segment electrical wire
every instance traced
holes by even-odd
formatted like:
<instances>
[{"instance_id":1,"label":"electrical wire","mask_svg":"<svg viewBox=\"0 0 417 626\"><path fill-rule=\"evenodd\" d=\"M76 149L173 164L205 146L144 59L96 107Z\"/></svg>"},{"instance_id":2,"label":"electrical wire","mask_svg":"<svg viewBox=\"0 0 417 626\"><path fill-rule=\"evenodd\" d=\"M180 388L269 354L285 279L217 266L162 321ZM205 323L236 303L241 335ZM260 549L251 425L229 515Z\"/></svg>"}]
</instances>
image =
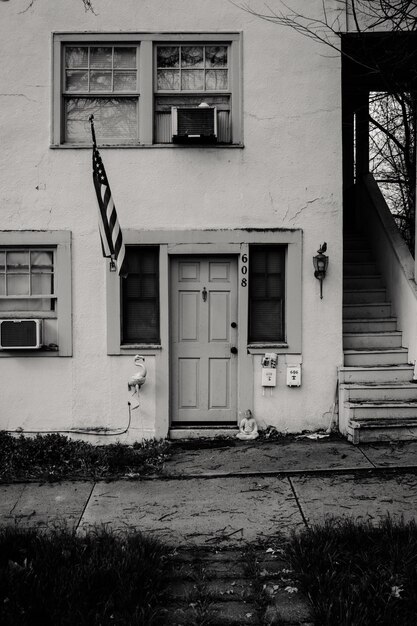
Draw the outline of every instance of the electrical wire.
<instances>
[{"instance_id":1,"label":"electrical wire","mask_svg":"<svg viewBox=\"0 0 417 626\"><path fill-rule=\"evenodd\" d=\"M8 430L2 431L11 434L80 434L94 436L116 436L121 435L127 433L130 427L131 423L131 404L128 400L128 409L129 415L127 427L122 430L112 431L114 432L105 431L101 432L98 430L91 431L78 429L56 430L24 430L20 429L14 430Z\"/></svg>"}]
</instances>

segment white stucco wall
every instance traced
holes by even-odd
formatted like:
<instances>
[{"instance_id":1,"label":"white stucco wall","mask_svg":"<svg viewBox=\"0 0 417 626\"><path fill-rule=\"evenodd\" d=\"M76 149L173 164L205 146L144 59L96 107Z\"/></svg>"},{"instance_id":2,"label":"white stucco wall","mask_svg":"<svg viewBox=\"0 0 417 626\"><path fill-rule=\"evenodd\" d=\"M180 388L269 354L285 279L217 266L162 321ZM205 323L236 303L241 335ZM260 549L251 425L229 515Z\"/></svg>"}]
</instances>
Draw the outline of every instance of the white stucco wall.
<instances>
[{"instance_id":1,"label":"white stucco wall","mask_svg":"<svg viewBox=\"0 0 417 626\"><path fill-rule=\"evenodd\" d=\"M245 228L299 228L303 229L302 388L290 389L285 386L285 357L280 357L278 387L263 397L260 385L260 357L254 355L255 417L282 430L296 431L327 426L335 391L337 368L342 362L342 245L341 100L340 60L307 38L251 16L224 0L95 0L96 15L84 12L81 0L38 0L25 12L30 0L12 0L0 3L0 100L1 114L0 187L1 229L68 229L72 231L73 357L60 358L0 358L0 428L38 430L96 427L119 428L127 424L127 380L134 368L131 356L107 357L105 273L108 268L101 255L97 223L96 200L91 178L91 151L82 149L50 149L51 101L51 32L56 31L186 31L201 32L242 31L243 43L243 149L105 149L102 153L122 227L152 229ZM127 441L153 435L162 417L155 414L156 385L153 357L147 358L148 381L143 389L141 413L134 411ZM312 258L322 241L327 240L330 263L322 301L319 297L319 283L313 276ZM309 12L320 11L321 1L309 0Z\"/></svg>"}]
</instances>

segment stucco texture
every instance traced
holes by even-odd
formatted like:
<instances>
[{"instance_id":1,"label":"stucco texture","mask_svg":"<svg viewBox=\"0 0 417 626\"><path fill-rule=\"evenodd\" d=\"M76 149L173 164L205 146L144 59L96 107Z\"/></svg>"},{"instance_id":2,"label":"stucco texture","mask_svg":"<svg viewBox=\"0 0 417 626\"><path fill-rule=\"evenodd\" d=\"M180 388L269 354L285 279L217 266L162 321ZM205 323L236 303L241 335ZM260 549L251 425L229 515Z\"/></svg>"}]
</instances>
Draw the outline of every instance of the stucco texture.
<instances>
[{"instance_id":1,"label":"stucco texture","mask_svg":"<svg viewBox=\"0 0 417 626\"><path fill-rule=\"evenodd\" d=\"M254 416L282 430L295 431L327 426L334 397L338 364L342 363L342 255L341 92L340 59L303 36L252 16L225 0L176 0L174 9L172 0L94 0L96 14L84 11L81 0L36 0L28 10L29 0L15 0L0 3L1 103L0 200L2 229L59 229L72 230L73 356L64 358L0 358L0 428L39 430L96 427L117 428L127 422L127 380L134 369L132 356L107 356L105 274L108 266L101 257L95 195L91 177L91 152L84 149L50 149L51 112L52 32L111 31L242 32L243 149L107 149L102 152L122 228L137 229L301 228L303 232L302 343L302 387L290 390L285 383L285 357L280 357L277 388L263 396L260 384L260 357L254 356ZM142 391L142 409L133 413L132 430L120 438L127 441L164 433L167 416L157 414L154 357L147 358L148 380ZM322 241L327 240L330 263L322 301L319 296L319 283L313 276L312 258ZM310 15L320 10L321 0L308 2Z\"/></svg>"}]
</instances>

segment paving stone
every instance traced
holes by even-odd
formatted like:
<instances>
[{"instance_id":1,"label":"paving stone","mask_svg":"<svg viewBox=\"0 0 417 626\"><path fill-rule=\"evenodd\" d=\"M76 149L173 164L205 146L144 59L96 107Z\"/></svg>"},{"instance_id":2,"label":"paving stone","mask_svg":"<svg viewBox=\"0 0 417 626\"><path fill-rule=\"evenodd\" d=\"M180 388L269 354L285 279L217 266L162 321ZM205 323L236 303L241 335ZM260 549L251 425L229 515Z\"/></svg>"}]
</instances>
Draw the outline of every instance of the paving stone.
<instances>
[{"instance_id":1,"label":"paving stone","mask_svg":"<svg viewBox=\"0 0 417 626\"><path fill-rule=\"evenodd\" d=\"M204 574L207 579L220 578L228 578L232 579L236 577L244 577L246 572L246 565L243 563L230 564L229 562L219 562L217 563L207 563L204 567ZM190 562L175 562L172 566L172 578L194 579L198 567L194 564Z\"/></svg>"},{"instance_id":2,"label":"paving stone","mask_svg":"<svg viewBox=\"0 0 417 626\"><path fill-rule=\"evenodd\" d=\"M31 483L26 485L13 511L13 520L21 526L29 526L44 527L54 524L62 524L69 528L74 527L80 519L92 488L91 482L66 482L61 484L47 484Z\"/></svg>"},{"instance_id":3,"label":"paving stone","mask_svg":"<svg viewBox=\"0 0 417 626\"><path fill-rule=\"evenodd\" d=\"M220 603L210 603L206 605L207 624L214 626L242 626L246 625L250 626L259 625L260 623L257 613L252 605L241 602L222 602ZM184 626L203 622L196 620L200 617L205 614L200 612L198 605L194 606L171 606L167 607L165 617L165 623L170 626Z\"/></svg>"},{"instance_id":4,"label":"paving stone","mask_svg":"<svg viewBox=\"0 0 417 626\"><path fill-rule=\"evenodd\" d=\"M346 475L342 476L301 477L292 477L293 484L305 516L310 523L320 523L330 516L351 517L360 520L370 520L376 523L389 514L393 519L403 517L406 522L412 519L417 519L417 476L413 474L394 475L379 475L365 476Z\"/></svg>"},{"instance_id":5,"label":"paving stone","mask_svg":"<svg viewBox=\"0 0 417 626\"><path fill-rule=\"evenodd\" d=\"M158 537L169 545L226 546L234 546L259 540L261 536L270 537L280 532L289 532L293 529L302 526L302 519L290 485L286 478L268 477L253 477L176 480L159 480L136 482L119 481L111 484L99 483L95 486L82 520L83 530L94 524L105 524L115 528L134 528Z\"/></svg>"},{"instance_id":6,"label":"paving stone","mask_svg":"<svg viewBox=\"0 0 417 626\"><path fill-rule=\"evenodd\" d=\"M373 466L361 452L359 448L343 440L332 441L324 440L313 441L308 439L300 439L289 442L258 442L239 444L233 447L195 450L189 451L179 448L165 464L164 473L169 476L211 475L242 474L253 472L269 472L334 469L366 468Z\"/></svg>"},{"instance_id":7,"label":"paving stone","mask_svg":"<svg viewBox=\"0 0 417 626\"><path fill-rule=\"evenodd\" d=\"M378 467L398 467L417 466L417 441L410 441L379 445L365 444L359 446L374 465Z\"/></svg>"},{"instance_id":8,"label":"paving stone","mask_svg":"<svg viewBox=\"0 0 417 626\"><path fill-rule=\"evenodd\" d=\"M290 593L284 590L278 590L275 594L273 604L267 607L264 617L264 624L271 626L284 624L293 625L304 624L307 622L312 622L313 615L310 603L298 592Z\"/></svg>"},{"instance_id":9,"label":"paving stone","mask_svg":"<svg viewBox=\"0 0 417 626\"><path fill-rule=\"evenodd\" d=\"M217 578L210 580L203 579L194 581L180 580L170 582L166 593L169 599L174 600L180 600L182 599L191 601L197 597L200 592L204 592L212 601L221 602L219 601L242 600L250 601L253 596L253 582L245 578L236 578L236 575L228 578Z\"/></svg>"},{"instance_id":10,"label":"paving stone","mask_svg":"<svg viewBox=\"0 0 417 626\"><path fill-rule=\"evenodd\" d=\"M25 484L11 484L9 485L0 485L0 524L5 525L14 523L14 511L20 499L25 488Z\"/></svg>"}]
</instances>

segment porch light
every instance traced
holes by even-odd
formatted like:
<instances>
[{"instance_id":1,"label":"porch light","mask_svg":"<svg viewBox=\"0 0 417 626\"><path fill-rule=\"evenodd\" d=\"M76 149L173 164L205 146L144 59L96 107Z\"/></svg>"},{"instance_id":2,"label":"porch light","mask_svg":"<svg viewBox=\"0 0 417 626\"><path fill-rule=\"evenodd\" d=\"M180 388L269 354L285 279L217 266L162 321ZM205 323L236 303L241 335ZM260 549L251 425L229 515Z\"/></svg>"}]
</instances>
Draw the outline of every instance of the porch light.
<instances>
[{"instance_id":1,"label":"porch light","mask_svg":"<svg viewBox=\"0 0 417 626\"><path fill-rule=\"evenodd\" d=\"M326 273L328 267L329 257L324 254L327 249L327 243L325 242L318 248L317 255L313 257L314 272L314 276L320 281L320 298L323 298L322 288L322 284L325 277Z\"/></svg>"}]
</instances>

